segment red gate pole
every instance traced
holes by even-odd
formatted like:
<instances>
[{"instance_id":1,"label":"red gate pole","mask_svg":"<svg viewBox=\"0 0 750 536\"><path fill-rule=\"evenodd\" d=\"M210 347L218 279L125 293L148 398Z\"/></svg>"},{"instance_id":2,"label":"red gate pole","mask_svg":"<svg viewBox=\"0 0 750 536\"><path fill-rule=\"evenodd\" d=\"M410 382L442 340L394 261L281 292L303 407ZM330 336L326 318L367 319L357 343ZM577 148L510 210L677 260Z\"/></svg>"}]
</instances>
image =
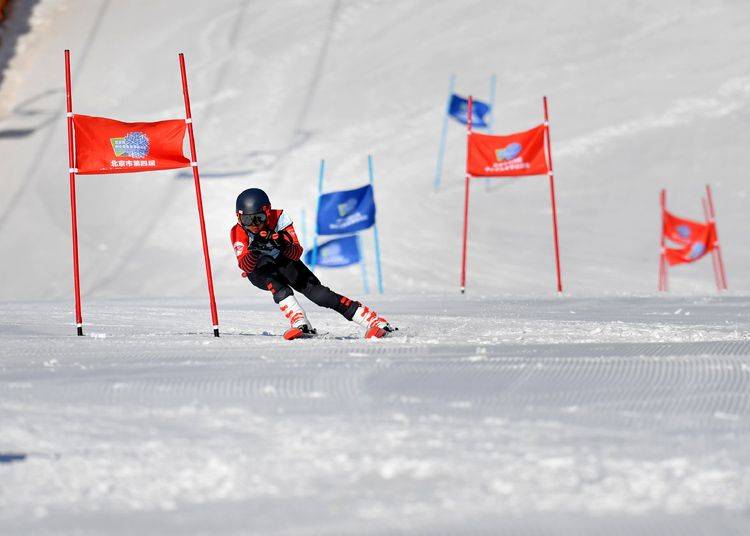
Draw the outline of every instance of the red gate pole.
<instances>
[{"instance_id":1,"label":"red gate pole","mask_svg":"<svg viewBox=\"0 0 750 536\"><path fill-rule=\"evenodd\" d=\"M724 290L728 289L725 267L718 236L718 227L716 223L716 215L710 185L706 184L706 188L708 204L710 220L714 224L715 234L715 242L718 262L720 271L722 286Z\"/></svg>"},{"instance_id":2,"label":"red gate pole","mask_svg":"<svg viewBox=\"0 0 750 536\"><path fill-rule=\"evenodd\" d=\"M666 208L666 192L663 188L660 193L660 202L662 221L662 225L660 231L660 249L659 272L659 278L658 291L667 291L668 283L667 273L666 250L664 230L664 216Z\"/></svg>"},{"instance_id":3,"label":"red gate pole","mask_svg":"<svg viewBox=\"0 0 750 536\"><path fill-rule=\"evenodd\" d=\"M715 279L716 286L718 291L722 291L723 285L720 274L720 270L718 266L718 262L717 253L714 242L713 247L711 251L712 263ZM701 199L704 212L704 216L707 222L711 223L712 219L710 213L707 200L704 198Z\"/></svg>"},{"instance_id":4,"label":"red gate pole","mask_svg":"<svg viewBox=\"0 0 750 536\"><path fill-rule=\"evenodd\" d=\"M550 132L549 123L547 97L543 96L544 112L544 122L546 137L547 152L549 163L549 169L548 174L549 178L551 201L553 220L553 228L557 285L558 292L562 292L561 267L559 249L557 214L554 179L554 175L551 148Z\"/></svg>"},{"instance_id":5,"label":"red gate pole","mask_svg":"<svg viewBox=\"0 0 750 536\"><path fill-rule=\"evenodd\" d=\"M219 338L219 323L213 285L212 273L209 254L201 192L198 165L194 137L190 104L186 73L185 62L183 53L179 53L179 60L181 73L186 116L185 121L187 125L189 137L191 153L191 165L193 172L202 240L206 271L208 290L209 294L214 336Z\"/></svg>"},{"instance_id":6,"label":"red gate pole","mask_svg":"<svg viewBox=\"0 0 750 536\"><path fill-rule=\"evenodd\" d=\"M465 192L464 213L463 232L462 253L461 274L460 289L462 294L465 294L466 280L467 248L468 225L469 217L468 209L469 211L470 177L468 169L470 144L470 137L472 133L473 98L469 95L468 99L467 120L467 158L465 172Z\"/></svg>"},{"instance_id":7,"label":"red gate pole","mask_svg":"<svg viewBox=\"0 0 750 536\"><path fill-rule=\"evenodd\" d=\"M73 131L72 90L70 71L70 52L67 48L64 52L65 64L66 94L68 142L69 154L69 185L71 209L72 244L73 258L74 282L75 307L77 336L83 336L83 329L82 312L80 290L79 258L78 249L77 216L76 193L75 179L77 170L74 166Z\"/></svg>"}]
</instances>

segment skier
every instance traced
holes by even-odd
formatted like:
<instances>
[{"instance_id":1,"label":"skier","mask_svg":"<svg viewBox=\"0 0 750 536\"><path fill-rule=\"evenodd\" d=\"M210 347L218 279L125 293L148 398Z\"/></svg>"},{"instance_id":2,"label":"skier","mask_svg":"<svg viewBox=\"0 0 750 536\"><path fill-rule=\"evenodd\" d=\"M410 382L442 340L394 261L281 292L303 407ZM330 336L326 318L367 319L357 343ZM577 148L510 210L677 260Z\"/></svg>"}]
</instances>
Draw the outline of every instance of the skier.
<instances>
[{"instance_id":1,"label":"skier","mask_svg":"<svg viewBox=\"0 0 750 536\"><path fill-rule=\"evenodd\" d=\"M283 333L286 340L314 336L316 332L296 298L292 289L299 291L317 305L335 310L347 319L365 328L365 338L382 337L396 329L374 311L358 302L336 293L324 286L300 259L303 251L295 232L291 219L281 210L272 208L267 194L262 189L252 188L243 191L236 199L237 224L232 227L230 236L243 277L247 277L254 286L271 292L282 313L290 321L291 327Z\"/></svg>"}]
</instances>

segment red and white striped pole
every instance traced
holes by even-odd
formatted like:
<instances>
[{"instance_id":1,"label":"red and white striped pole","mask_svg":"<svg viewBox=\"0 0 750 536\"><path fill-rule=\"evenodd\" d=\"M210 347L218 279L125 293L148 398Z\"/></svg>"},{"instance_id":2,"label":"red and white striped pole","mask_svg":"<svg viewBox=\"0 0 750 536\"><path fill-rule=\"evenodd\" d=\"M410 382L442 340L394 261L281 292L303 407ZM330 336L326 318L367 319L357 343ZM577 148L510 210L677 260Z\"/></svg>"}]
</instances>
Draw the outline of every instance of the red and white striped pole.
<instances>
[{"instance_id":1,"label":"red and white striped pole","mask_svg":"<svg viewBox=\"0 0 750 536\"><path fill-rule=\"evenodd\" d=\"M553 165L551 149L551 145L549 121L547 97L543 96L544 114L544 122L546 138L546 143L549 168L548 174L549 178L551 200L553 223L553 229L557 286L558 293L563 291L561 275L561 265L560 260L557 215Z\"/></svg>"},{"instance_id":2,"label":"red and white striped pole","mask_svg":"<svg viewBox=\"0 0 750 536\"><path fill-rule=\"evenodd\" d=\"M71 209L72 244L73 258L75 308L77 335L83 336L83 327L80 286L77 221L76 191L75 180L77 169L75 169L74 154L72 98L72 88L70 70L70 52L67 48L64 52L65 64L66 96L69 158L69 185Z\"/></svg>"},{"instance_id":3,"label":"red and white striped pole","mask_svg":"<svg viewBox=\"0 0 750 536\"><path fill-rule=\"evenodd\" d=\"M710 185L706 184L706 189L710 222L714 224L715 236L715 248L717 255L718 264L722 287L726 291L728 288L725 268L718 235L718 227L716 223L716 215Z\"/></svg>"},{"instance_id":4,"label":"red and white striped pole","mask_svg":"<svg viewBox=\"0 0 750 536\"><path fill-rule=\"evenodd\" d=\"M712 259L712 265L714 273L716 286L718 291L721 291L723 286L720 275L720 270L718 264L715 235L714 236L714 242L712 245L711 255ZM707 200L704 198L701 199L704 212L704 217L706 221L710 224L712 222L712 218L711 218Z\"/></svg>"},{"instance_id":5,"label":"red and white striped pole","mask_svg":"<svg viewBox=\"0 0 750 536\"><path fill-rule=\"evenodd\" d=\"M462 294L465 293L466 283L467 246L469 211L470 175L468 169L469 164L470 144L470 138L472 131L473 96L468 96L467 121L467 158L465 172L465 192L464 213L463 232L462 251L461 272L460 289Z\"/></svg>"},{"instance_id":6,"label":"red and white striped pole","mask_svg":"<svg viewBox=\"0 0 750 536\"><path fill-rule=\"evenodd\" d=\"M664 229L664 218L666 207L666 192L663 188L660 193L660 204L662 220L662 223L660 231L660 249L659 272L659 276L658 291L667 291L668 287L666 253L666 249Z\"/></svg>"},{"instance_id":7,"label":"red and white striped pole","mask_svg":"<svg viewBox=\"0 0 750 536\"><path fill-rule=\"evenodd\" d=\"M185 123L186 121L189 137L191 156L191 165L193 172L202 240L205 264L213 327L214 336L219 338L219 323L213 285L212 273L209 254L200 183L191 112L184 57L184 53L179 53L179 60L181 73L186 116Z\"/></svg>"}]
</instances>

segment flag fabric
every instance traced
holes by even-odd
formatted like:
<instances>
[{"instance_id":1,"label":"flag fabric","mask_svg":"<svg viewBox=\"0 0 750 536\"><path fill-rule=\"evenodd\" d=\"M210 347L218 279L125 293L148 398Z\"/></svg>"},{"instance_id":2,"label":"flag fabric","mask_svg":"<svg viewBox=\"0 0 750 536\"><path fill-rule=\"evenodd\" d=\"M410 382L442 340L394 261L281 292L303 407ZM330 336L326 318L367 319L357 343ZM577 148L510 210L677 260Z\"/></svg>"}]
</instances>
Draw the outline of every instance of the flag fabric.
<instances>
[{"instance_id":1,"label":"flag fabric","mask_svg":"<svg viewBox=\"0 0 750 536\"><path fill-rule=\"evenodd\" d=\"M356 234L342 237L333 239L318 246L317 257L317 266L324 267L343 267L358 263L362 260ZM307 250L305 257L305 262L312 265L313 259L313 250Z\"/></svg>"},{"instance_id":2,"label":"flag fabric","mask_svg":"<svg viewBox=\"0 0 750 536\"><path fill-rule=\"evenodd\" d=\"M181 119L150 122L127 123L107 118L79 115L74 115L73 120L75 132L75 148L77 174L103 174L151 171L190 167L190 160L183 155L183 143L186 127L185 121Z\"/></svg>"},{"instance_id":3,"label":"flag fabric","mask_svg":"<svg viewBox=\"0 0 750 536\"><path fill-rule=\"evenodd\" d=\"M715 226L711 223L706 230L693 242L678 248L665 248L665 255L667 260L670 265L674 265L694 262L704 256L715 248Z\"/></svg>"},{"instance_id":4,"label":"flag fabric","mask_svg":"<svg viewBox=\"0 0 750 536\"><path fill-rule=\"evenodd\" d=\"M449 105L449 115L462 124L467 124L468 112L468 100L453 93ZM491 109L490 104L474 99L472 101L472 126L479 128L488 127L487 116Z\"/></svg>"},{"instance_id":5,"label":"flag fabric","mask_svg":"<svg viewBox=\"0 0 750 536\"><path fill-rule=\"evenodd\" d=\"M665 247L665 256L670 265L682 264L696 261L714 249L716 240L716 233L715 224L711 222L704 223L677 217L664 209L663 214L663 236L679 247Z\"/></svg>"},{"instance_id":6,"label":"flag fabric","mask_svg":"<svg viewBox=\"0 0 750 536\"><path fill-rule=\"evenodd\" d=\"M345 234L369 228L375 223L375 215L376 211L372 186L367 185L356 189L333 192L321 195L319 199L319 205L317 221L317 230L319 235L326 235Z\"/></svg>"},{"instance_id":7,"label":"flag fabric","mask_svg":"<svg viewBox=\"0 0 750 536\"><path fill-rule=\"evenodd\" d=\"M527 131L503 136L474 133L468 136L468 155L467 172L474 177L486 176L518 176L547 174L549 170L547 163L544 147L545 126L542 124Z\"/></svg>"},{"instance_id":8,"label":"flag fabric","mask_svg":"<svg viewBox=\"0 0 750 536\"><path fill-rule=\"evenodd\" d=\"M666 210L663 210L663 233L665 237L674 242L680 244L688 244L693 243L696 238L702 236L705 232L709 224L686 219L678 217Z\"/></svg>"}]
</instances>

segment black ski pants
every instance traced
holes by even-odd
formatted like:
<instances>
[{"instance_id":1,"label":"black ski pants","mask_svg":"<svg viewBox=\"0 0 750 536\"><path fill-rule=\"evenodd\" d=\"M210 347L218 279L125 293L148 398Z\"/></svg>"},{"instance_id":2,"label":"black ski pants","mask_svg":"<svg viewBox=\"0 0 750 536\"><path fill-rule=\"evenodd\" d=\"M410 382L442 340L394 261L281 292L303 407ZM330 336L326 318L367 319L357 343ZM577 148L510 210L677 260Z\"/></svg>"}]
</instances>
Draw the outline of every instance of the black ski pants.
<instances>
[{"instance_id":1,"label":"black ski pants","mask_svg":"<svg viewBox=\"0 0 750 536\"><path fill-rule=\"evenodd\" d=\"M272 293L274 301L278 303L293 294L293 289L301 293L317 305L335 310L344 316L347 320L351 320L360 304L341 295L324 286L311 270L300 260L293 261L282 257L275 259L265 254L259 260L254 270L247 277L254 286Z\"/></svg>"}]
</instances>

